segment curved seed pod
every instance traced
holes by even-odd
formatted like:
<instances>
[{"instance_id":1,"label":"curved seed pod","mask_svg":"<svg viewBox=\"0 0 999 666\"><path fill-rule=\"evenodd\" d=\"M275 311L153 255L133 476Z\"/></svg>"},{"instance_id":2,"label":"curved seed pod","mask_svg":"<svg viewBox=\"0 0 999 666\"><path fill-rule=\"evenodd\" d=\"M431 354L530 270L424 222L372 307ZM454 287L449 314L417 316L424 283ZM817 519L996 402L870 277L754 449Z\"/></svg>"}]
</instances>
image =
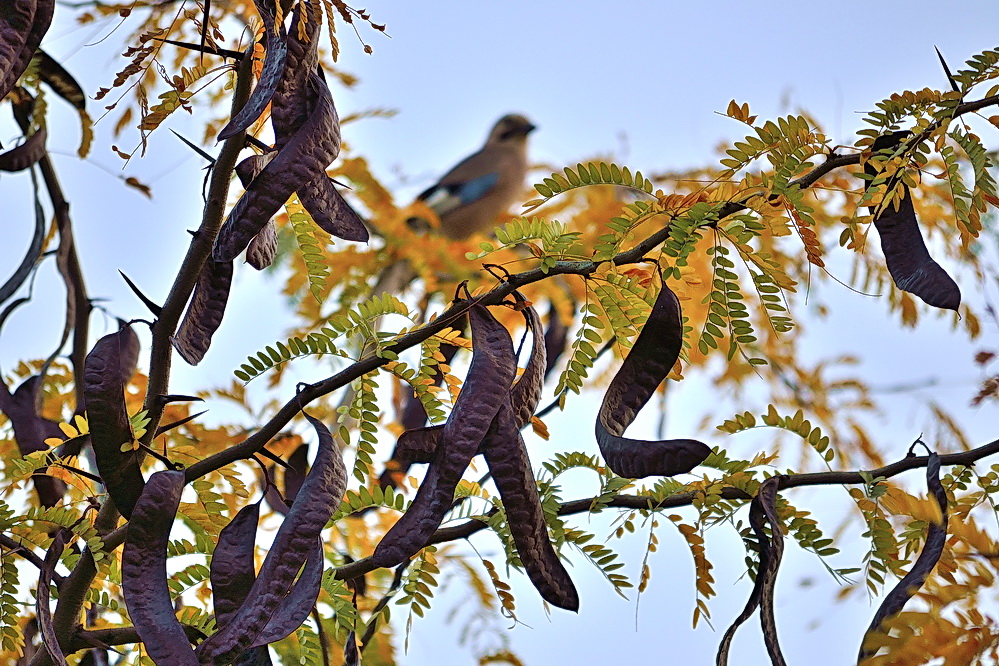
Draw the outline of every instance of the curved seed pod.
<instances>
[{"instance_id":1,"label":"curved seed pod","mask_svg":"<svg viewBox=\"0 0 999 666\"><path fill-rule=\"evenodd\" d=\"M34 21L37 8L37 0L16 0L5 3L0 13L0 100L9 93L17 79L23 71L23 67L19 68L19 62Z\"/></svg>"},{"instance_id":2,"label":"curved seed pod","mask_svg":"<svg viewBox=\"0 0 999 666\"><path fill-rule=\"evenodd\" d=\"M279 81L272 97L271 120L275 134L275 145L280 150L306 123L313 106L308 94L307 85L319 65L318 49L320 21L316 13L316 5L310 0L297 4L292 14L291 26L292 30L287 43L287 55L284 72ZM304 40L300 37L299 28L303 18L302 11L307 11Z\"/></svg>"},{"instance_id":3,"label":"curved seed pod","mask_svg":"<svg viewBox=\"0 0 999 666\"><path fill-rule=\"evenodd\" d=\"M899 289L914 294L931 306L957 311L961 300L961 292L955 281L929 254L921 234L908 187L902 184L903 195L897 210L890 204L875 214L874 223L880 235L882 248L888 270L895 284ZM910 133L895 132L876 138L871 151L876 152L894 147ZM876 175L876 168L868 162L865 166L865 173L872 176Z\"/></svg>"},{"instance_id":4,"label":"curved seed pod","mask_svg":"<svg viewBox=\"0 0 999 666\"><path fill-rule=\"evenodd\" d=\"M273 158L277 152L270 152L268 153L251 155L239 162L234 169L244 189L256 178L263 169Z\"/></svg>"},{"instance_id":5,"label":"curved seed pod","mask_svg":"<svg viewBox=\"0 0 999 666\"><path fill-rule=\"evenodd\" d=\"M256 532L259 516L260 503L253 503L242 508L219 533L218 543L212 555L210 566L210 577L217 626L225 626L243 602L255 579L254 566L254 555Z\"/></svg>"},{"instance_id":6,"label":"curved seed pod","mask_svg":"<svg viewBox=\"0 0 999 666\"><path fill-rule=\"evenodd\" d=\"M772 642L779 656L779 647L773 622L773 585L783 550L783 536L778 523L774 504L780 477L771 477L760 484L756 496L751 503L750 514L750 523L760 546L760 558L758 571L753 590L743 610L724 634L718 650L716 661L717 666L726 666L731 643L737 630L752 614L761 603L765 596L769 596L769 621L760 614L764 627L764 638L770 654L775 654L771 647ZM769 538L764 530L764 520L770 521L773 541Z\"/></svg>"},{"instance_id":7,"label":"curved seed pod","mask_svg":"<svg viewBox=\"0 0 999 666\"><path fill-rule=\"evenodd\" d=\"M5 384L0 380L0 409L9 419L19 451L23 455L49 449L44 442L48 438L56 437L61 439L63 435L57 423L39 415L36 408L38 394L41 388L39 374L27 379L11 394ZM32 480L41 505L47 507L54 506L60 502L65 492L66 484L59 479L39 472L32 475Z\"/></svg>"},{"instance_id":8,"label":"curved seed pod","mask_svg":"<svg viewBox=\"0 0 999 666\"><path fill-rule=\"evenodd\" d=\"M543 327L539 316L533 306L527 305L523 311L528 327L532 334L532 351L524 370L520 377L510 390L511 402L514 411L516 427L519 431L530 423L542 394L546 361L546 347L543 343ZM393 454L393 459L408 466L414 463L430 463L439 444L444 426L438 425L429 427L415 428L403 432L398 439ZM518 292L513 292L519 302L523 303L527 300ZM484 444L478 449L477 454L484 453Z\"/></svg>"},{"instance_id":9,"label":"curved seed pod","mask_svg":"<svg viewBox=\"0 0 999 666\"><path fill-rule=\"evenodd\" d=\"M682 346L682 319L679 300L664 283L662 289L642 330L625 360L605 393L595 425L596 439L607 465L618 475L628 478L641 478L654 475L670 476L690 471L707 457L712 450L700 441L687 439L650 441L627 439L622 436L625 430L634 420L637 413L648 401L675 364Z\"/></svg>"},{"instance_id":10,"label":"curved seed pod","mask_svg":"<svg viewBox=\"0 0 999 666\"><path fill-rule=\"evenodd\" d=\"M337 157L340 147L340 140L332 98L324 79L317 73L309 81L309 89L316 99L315 107L305 123L252 182L230 212L217 237L213 253L216 262L231 261L246 247L250 240L300 187L325 171L326 166Z\"/></svg>"},{"instance_id":11,"label":"curved seed pod","mask_svg":"<svg viewBox=\"0 0 999 666\"><path fill-rule=\"evenodd\" d=\"M896 585L885 598L875 615L865 635L864 644L870 635L878 631L883 623L890 617L900 613L907 602L922 586L941 557L947 537L948 513L948 505L946 492L940 481L940 459L937 453L931 452L928 458L926 474L928 488L941 512L941 522L930 522L924 546L909 572ZM862 646L857 662L873 656L877 652Z\"/></svg>"},{"instance_id":12,"label":"curved seed pod","mask_svg":"<svg viewBox=\"0 0 999 666\"><path fill-rule=\"evenodd\" d=\"M41 256L45 235L46 217L43 209L38 199L37 184L34 193L35 225L33 234L27 250L18 267L10 277L0 287L0 303L4 303L17 292L31 273ZM60 248L63 242L60 238Z\"/></svg>"},{"instance_id":13,"label":"curved seed pod","mask_svg":"<svg viewBox=\"0 0 999 666\"><path fill-rule=\"evenodd\" d=\"M309 212L317 226L333 236L349 241L368 242L369 233L360 217L341 194L336 189L331 179L324 173L299 188L298 194L303 207Z\"/></svg>"},{"instance_id":14,"label":"curved seed pod","mask_svg":"<svg viewBox=\"0 0 999 666\"><path fill-rule=\"evenodd\" d=\"M372 563L379 567L393 567L406 560L426 545L428 539L439 525L452 503L455 487L486 435L494 417L508 396L515 372L516 360L509 333L483 306L473 305L469 311L473 344L473 356L464 385L441 434L442 440L408 511L402 515L377 546L371 557Z\"/></svg>"},{"instance_id":15,"label":"curved seed pod","mask_svg":"<svg viewBox=\"0 0 999 666\"><path fill-rule=\"evenodd\" d=\"M52 618L50 600L51 591L50 587L55 568L65 548L68 536L73 533L64 528L57 531L43 561L43 565L40 569L38 584L36 592L36 615L42 639L42 644L48 652L53 662L58 666L68 666L64 655L59 644Z\"/></svg>"},{"instance_id":16,"label":"curved seed pod","mask_svg":"<svg viewBox=\"0 0 999 666\"><path fill-rule=\"evenodd\" d=\"M130 382L137 368L138 360L141 349L139 338L129 323L119 318L117 321L119 325L119 347L118 351L120 380L124 388Z\"/></svg>"},{"instance_id":17,"label":"curved seed pod","mask_svg":"<svg viewBox=\"0 0 999 666\"><path fill-rule=\"evenodd\" d=\"M38 61L38 70L40 78L54 91L79 111L86 111L86 96L81 86L65 68L42 49L38 48L34 54Z\"/></svg>"},{"instance_id":18,"label":"curved seed pod","mask_svg":"<svg viewBox=\"0 0 999 666\"><path fill-rule=\"evenodd\" d=\"M252 648L265 646L283 639L292 633L305 622L316 603L320 591L324 568L324 555L322 538L317 538L315 546L310 554L302 571L289 593L282 601L280 608L274 613L264 629L251 644Z\"/></svg>"},{"instance_id":19,"label":"curved seed pod","mask_svg":"<svg viewBox=\"0 0 999 666\"><path fill-rule=\"evenodd\" d=\"M233 272L233 261L213 261L210 257L204 263L190 303L183 319L172 341L174 346L185 361L192 365L197 365L203 358L209 348L212 337L222 321L230 290Z\"/></svg>"},{"instance_id":20,"label":"curved seed pod","mask_svg":"<svg viewBox=\"0 0 999 666\"><path fill-rule=\"evenodd\" d=\"M278 25L277 35L275 32L275 19L273 3L268 3L255 0L255 4L264 24L266 39L266 52L259 80L246 103L219 133L218 140L224 140L246 129L259 118L270 101L285 70L285 63L288 47L287 35L283 24Z\"/></svg>"},{"instance_id":21,"label":"curved seed pod","mask_svg":"<svg viewBox=\"0 0 999 666\"><path fill-rule=\"evenodd\" d=\"M27 66L51 23L55 0L8 0L0 7L0 99L5 98Z\"/></svg>"},{"instance_id":22,"label":"curved seed pod","mask_svg":"<svg viewBox=\"0 0 999 666\"><path fill-rule=\"evenodd\" d=\"M246 254L246 260L249 265L258 270L262 270L271 265L277 253L277 246L278 242L276 224L271 218L264 226L251 240L247 247Z\"/></svg>"},{"instance_id":23,"label":"curved seed pod","mask_svg":"<svg viewBox=\"0 0 999 666\"><path fill-rule=\"evenodd\" d=\"M184 471L160 471L151 476L136 504L130 519L122 556L122 587L129 614L149 656L158 664L194 665L198 662L189 640L176 616L167 581L166 564L168 538L179 504L185 481Z\"/></svg>"},{"instance_id":24,"label":"curved seed pod","mask_svg":"<svg viewBox=\"0 0 999 666\"><path fill-rule=\"evenodd\" d=\"M140 471L139 460L134 451L122 452L121 447L132 440L133 436L124 400L125 383L122 378L122 351L128 349L130 338L133 334L127 325L118 332L103 336L84 359L83 387L92 444L98 469L104 486L120 513L128 519L143 490L143 479Z\"/></svg>"},{"instance_id":25,"label":"curved seed pod","mask_svg":"<svg viewBox=\"0 0 999 666\"><path fill-rule=\"evenodd\" d=\"M300 569L314 549L317 538L343 497L346 485L346 467L329 431L319 420L305 414L306 418L316 430L319 441L318 453L309 474L303 483L298 496L281 526L255 580L242 605L231 617L228 623L198 646L197 654L202 664L227 663L246 650L263 631L288 594Z\"/></svg>"},{"instance_id":26,"label":"curved seed pod","mask_svg":"<svg viewBox=\"0 0 999 666\"><path fill-rule=\"evenodd\" d=\"M569 610L578 611L579 598L571 578L560 560L551 543L535 479L526 448L510 404L506 403L498 413L485 443L485 459L501 496L511 534L528 577L545 600L554 605Z\"/></svg>"},{"instance_id":27,"label":"curved seed pod","mask_svg":"<svg viewBox=\"0 0 999 666\"><path fill-rule=\"evenodd\" d=\"M294 450L289 457L287 462L288 466L284 471L284 494L285 498L292 501L296 499L308 470L307 459L308 449L308 445L303 443Z\"/></svg>"},{"instance_id":28,"label":"curved seed pod","mask_svg":"<svg viewBox=\"0 0 999 666\"><path fill-rule=\"evenodd\" d=\"M21 171L29 168L38 162L46 153L46 140L47 136L45 128L39 128L21 144L7 151L0 154L0 171L13 172Z\"/></svg>"}]
</instances>

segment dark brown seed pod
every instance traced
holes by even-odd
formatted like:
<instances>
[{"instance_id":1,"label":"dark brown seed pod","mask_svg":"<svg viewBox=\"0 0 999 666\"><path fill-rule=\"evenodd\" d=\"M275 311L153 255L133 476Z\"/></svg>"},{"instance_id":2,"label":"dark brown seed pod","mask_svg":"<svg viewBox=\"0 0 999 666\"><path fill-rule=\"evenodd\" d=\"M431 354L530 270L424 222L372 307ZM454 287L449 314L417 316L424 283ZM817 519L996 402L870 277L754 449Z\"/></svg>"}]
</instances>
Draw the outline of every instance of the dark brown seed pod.
<instances>
[{"instance_id":1,"label":"dark brown seed pod","mask_svg":"<svg viewBox=\"0 0 999 666\"><path fill-rule=\"evenodd\" d=\"M546 350L546 359L545 378L549 375L555 367L559 359L566 349L568 337L568 329L559 315L554 305L550 305L548 313L548 325L544 333L544 339Z\"/></svg>"},{"instance_id":2,"label":"dark brown seed pod","mask_svg":"<svg viewBox=\"0 0 999 666\"><path fill-rule=\"evenodd\" d=\"M651 441L623 438L623 433L669 373L679 356L682 345L682 317L679 301L674 293L664 284L647 321L624 362L605 393L595 426L596 437L602 454L609 467L618 475L628 478L641 478L654 475L669 476L688 472L703 461L712 450L701 441L686 439Z\"/></svg>"},{"instance_id":3,"label":"dark brown seed pod","mask_svg":"<svg viewBox=\"0 0 999 666\"><path fill-rule=\"evenodd\" d=\"M463 388L442 431L441 441L410 507L379 543L371 557L372 563L379 567L393 567L403 562L423 548L450 508L457 483L483 441L494 417L508 396L515 372L516 360L509 333L483 306L473 305L469 311L473 344L473 356Z\"/></svg>"},{"instance_id":4,"label":"dark brown seed pod","mask_svg":"<svg viewBox=\"0 0 999 666\"><path fill-rule=\"evenodd\" d=\"M68 536L73 533L67 529L63 528L57 531L50 546L46 552L39 574L38 585L36 589L36 615L43 645L48 652L53 662L58 666L67 666L67 662L59 644L52 617L50 601L51 595L50 587L55 569L65 548Z\"/></svg>"},{"instance_id":5,"label":"dark brown seed pod","mask_svg":"<svg viewBox=\"0 0 999 666\"><path fill-rule=\"evenodd\" d=\"M216 620L216 624L221 627L227 624L243 602L255 579L254 566L254 556L256 532L259 516L260 503L253 503L242 508L219 533L219 538L210 563L210 576Z\"/></svg>"},{"instance_id":6,"label":"dark brown seed pod","mask_svg":"<svg viewBox=\"0 0 999 666\"><path fill-rule=\"evenodd\" d=\"M251 648L261 647L282 640L301 626L308 617L315 605L320 591L324 568L324 553L322 539L317 537L315 545L294 585L270 620L251 645Z\"/></svg>"},{"instance_id":7,"label":"dark brown seed pod","mask_svg":"<svg viewBox=\"0 0 999 666\"><path fill-rule=\"evenodd\" d=\"M774 582L783 552L783 537L776 513L775 503L780 477L775 476L761 483L750 507L750 523L760 546L760 558L758 571L753 590L743 610L726 631L719 646L716 661L717 666L726 666L732 640L737 630L763 602L761 617L765 642L774 664L784 664L777 639L773 610L773 600ZM768 537L764 529L764 521L770 522L772 537Z\"/></svg>"},{"instance_id":8,"label":"dark brown seed pod","mask_svg":"<svg viewBox=\"0 0 999 666\"><path fill-rule=\"evenodd\" d=\"M324 173L299 188L298 194L303 207L309 212L317 226L333 236L346 240L360 242L368 242L369 233L360 217L341 194L336 189L331 179Z\"/></svg>"},{"instance_id":9,"label":"dark brown seed pod","mask_svg":"<svg viewBox=\"0 0 999 666\"><path fill-rule=\"evenodd\" d=\"M931 452L928 457L926 473L928 489L940 510L941 514L941 522L930 522L924 546L911 569L887 595L875 615L865 635L865 645L868 637L880 630L883 623L889 618L901 612L906 604L922 586L941 557L947 538L948 512L947 494L940 481L940 459L937 453ZM873 656L877 650L871 650L862 645L858 662Z\"/></svg>"},{"instance_id":10,"label":"dark brown seed pod","mask_svg":"<svg viewBox=\"0 0 999 666\"><path fill-rule=\"evenodd\" d=\"M160 471L150 477L132 513L122 555L122 587L129 614L150 658L157 664L197 665L197 660L189 640L176 616L167 581L166 563L168 538L179 504L185 481L184 471Z\"/></svg>"},{"instance_id":11,"label":"dark brown seed pod","mask_svg":"<svg viewBox=\"0 0 999 666\"><path fill-rule=\"evenodd\" d=\"M81 86L65 68L42 49L38 48L34 55L38 60L38 70L40 78L54 91L79 111L86 111L86 96Z\"/></svg>"},{"instance_id":12,"label":"dark brown seed pod","mask_svg":"<svg viewBox=\"0 0 999 666\"><path fill-rule=\"evenodd\" d=\"M141 347L139 338L129 323L121 319L117 319L119 326L119 346L118 350L119 364L118 368L120 381L123 387L128 385L136 371Z\"/></svg>"},{"instance_id":13,"label":"dark brown seed pod","mask_svg":"<svg viewBox=\"0 0 999 666\"><path fill-rule=\"evenodd\" d=\"M882 248L888 270L895 284L899 289L914 294L931 306L946 309L957 310L961 301L961 292L953 278L930 256L921 233L915 213L909 188L902 184L903 195L897 209L890 204L875 212L874 223L880 235ZM876 138L872 148L873 153L894 147L907 136L909 132L897 132ZM865 174L876 176L876 168L868 162L865 166Z\"/></svg>"},{"instance_id":14,"label":"dark brown seed pod","mask_svg":"<svg viewBox=\"0 0 999 666\"><path fill-rule=\"evenodd\" d=\"M274 2L268 3L255 0L255 5L263 21L266 38L266 51L260 77L257 84L246 103L232 118L228 124L219 132L218 140L224 140L246 129L259 118L269 103L285 70L285 63L288 47L287 35L283 24L278 24L276 35L275 28Z\"/></svg>"},{"instance_id":15,"label":"dark brown seed pod","mask_svg":"<svg viewBox=\"0 0 999 666\"><path fill-rule=\"evenodd\" d=\"M278 242L276 224L271 218L258 233L251 239L246 251L246 260L248 264L257 270L262 270L271 265L277 253L277 246Z\"/></svg>"},{"instance_id":16,"label":"dark brown seed pod","mask_svg":"<svg viewBox=\"0 0 999 666\"><path fill-rule=\"evenodd\" d=\"M133 334L126 325L120 331L101 337L84 360L83 386L92 445L102 482L120 513L128 519L143 489L143 479L140 471L139 460L134 450L122 451L122 446L131 442L133 437L125 404L122 365L123 352L127 353Z\"/></svg>"},{"instance_id":17,"label":"dark brown seed pod","mask_svg":"<svg viewBox=\"0 0 999 666\"><path fill-rule=\"evenodd\" d=\"M288 466L284 471L284 495L287 500L293 501L297 497L305 477L307 476L308 468L307 461L308 445L303 443L294 450L290 455L287 461Z\"/></svg>"},{"instance_id":18,"label":"dark brown seed pod","mask_svg":"<svg viewBox=\"0 0 999 666\"><path fill-rule=\"evenodd\" d=\"M324 79L317 74L310 79L309 92L315 99L315 105L306 122L248 186L245 192L230 212L217 237L213 253L216 262L231 261L246 247L250 240L302 185L325 173L325 168L339 155L340 139L333 101Z\"/></svg>"},{"instance_id":19,"label":"dark brown seed pod","mask_svg":"<svg viewBox=\"0 0 999 666\"><path fill-rule=\"evenodd\" d=\"M51 23L55 0L7 0L0 10L0 99L5 98L26 68Z\"/></svg>"},{"instance_id":20,"label":"dark brown seed pod","mask_svg":"<svg viewBox=\"0 0 999 666\"><path fill-rule=\"evenodd\" d=\"M303 483L298 496L281 526L254 582L238 610L232 614L228 623L197 647L199 662L206 664L227 663L246 650L260 635L291 590L297 574L315 548L316 540L342 499L346 486L346 470L339 452L328 429L320 421L304 414L316 430L319 442L318 452L311 470Z\"/></svg>"},{"instance_id":21,"label":"dark brown seed pod","mask_svg":"<svg viewBox=\"0 0 999 666\"><path fill-rule=\"evenodd\" d=\"M9 419L19 451L23 455L49 449L44 442L47 438L62 438L63 434L57 423L40 416L36 409L38 394L41 388L39 375L35 375L23 381L11 395L5 383L0 380L0 409ZM41 505L47 507L56 506L62 499L66 486L61 480L43 473L36 473L31 477Z\"/></svg>"},{"instance_id":22,"label":"dark brown seed pod","mask_svg":"<svg viewBox=\"0 0 999 666\"><path fill-rule=\"evenodd\" d=\"M486 439L484 454L495 484L500 493L513 540L528 577L545 600L558 607L573 611L578 611L579 599L572 580L551 543L535 479L524 441L518 428L512 407L507 402L500 410Z\"/></svg>"},{"instance_id":23,"label":"dark brown seed pod","mask_svg":"<svg viewBox=\"0 0 999 666\"><path fill-rule=\"evenodd\" d=\"M174 346L185 361L192 365L196 365L203 359L209 348L212 337L222 321L230 290L233 272L233 261L214 261L208 257L203 266L185 315L172 341Z\"/></svg>"},{"instance_id":24,"label":"dark brown seed pod","mask_svg":"<svg viewBox=\"0 0 999 666\"><path fill-rule=\"evenodd\" d=\"M7 151L0 154L0 171L13 172L21 171L29 168L38 162L46 153L46 140L47 136L45 128L39 128L21 144Z\"/></svg>"}]
</instances>

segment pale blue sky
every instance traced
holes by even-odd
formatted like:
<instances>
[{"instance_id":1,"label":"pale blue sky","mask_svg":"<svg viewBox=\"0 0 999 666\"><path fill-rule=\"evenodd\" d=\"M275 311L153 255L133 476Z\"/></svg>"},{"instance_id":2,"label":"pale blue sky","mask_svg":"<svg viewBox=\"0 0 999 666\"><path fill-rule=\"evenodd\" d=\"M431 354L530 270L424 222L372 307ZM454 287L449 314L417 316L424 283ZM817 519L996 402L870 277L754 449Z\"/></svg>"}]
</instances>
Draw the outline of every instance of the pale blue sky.
<instances>
[{"instance_id":1,"label":"pale blue sky","mask_svg":"<svg viewBox=\"0 0 999 666\"><path fill-rule=\"evenodd\" d=\"M689 3L659 2L419 2L389 0L368 7L376 23L386 23L391 39L361 28L375 54L364 55L348 27L340 27L341 67L362 79L357 89L334 91L341 115L379 106L399 110L396 118L368 120L345 127L345 138L405 201L482 142L490 125L504 112L524 112L540 126L532 136L531 158L558 166L605 154L646 173L701 165L713 159L720 140L740 137L741 125L719 115L733 97L765 118L805 107L837 142L850 143L861 113L891 91L946 85L932 46L937 45L955 68L973 54L996 45L999 4L991 2ZM742 575L742 549L729 530L708 533L719 598L710 601L716 633L703 626L691 633L693 571L689 553L668 526L660 527L661 548L651 561L654 581L642 599L636 632L634 602L621 601L588 565L577 561L573 573L582 596L580 615L557 611L546 620L536 595L520 574L513 576L522 626L511 632L515 648L527 664L606 664L651 661L710 664L721 633L741 608L751 588ZM168 273L186 250L186 230L197 226L203 164L166 132L154 134L149 158L132 161L126 172L155 187L152 202L118 185L113 176L71 157L78 134L68 113L64 132L50 131L50 145L70 200L90 292L123 317L146 315L116 274L120 267L156 301L164 298ZM888 341L865 323L881 318L885 306L844 292L826 300L843 303L844 313L811 326L806 345L818 357L848 350L868 354L865 369L873 383L894 384L938 375L947 385L935 397L961 410L973 389L972 350L996 345L996 327L987 325L982 344L939 343L947 327L938 322ZM816 559L790 546L777 590L778 627L789 663L839 664L851 661L874 608L866 602L834 604L835 587ZM226 319L203 369L189 370L177 359L176 393L225 382L247 353L273 341L282 332L281 316L259 317L280 309L279 284L243 269L237 276L233 306ZM113 37L100 47L79 48L95 35L67 24L63 7L45 44L90 91L108 83L119 68ZM456 646L455 627L444 624L449 607L462 601L455 591L444 596L427 619L417 620L405 664L471 664L469 652ZM6 277L19 260L29 236L27 177L0 176L5 242L0 245L0 277ZM0 368L24 354L45 355L57 338L56 324L41 305L19 312L0 338ZM884 417L883 433L898 456L926 421L912 396L902 396ZM538 456L550 454L564 441L589 441L589 424L578 432L578 415L550 416L551 444L531 443ZM691 427L709 388L694 378L675 397L675 428ZM843 514L843 490L794 491L793 501L830 518ZM733 664L764 664L765 653L755 618L735 638ZM121 162L109 150L108 123L103 123L90 162L117 172ZM974 436L986 438L995 408L961 412ZM637 579L645 538L636 534L625 546L626 572ZM50 264L39 276L39 292L62 301ZM735 438L723 440L708 432L706 440L748 452L764 446ZM855 542L836 566L856 566L866 549ZM0 136L5 143L15 135L7 109L1 110ZM172 126L193 136L196 123L178 118ZM476 541L479 550L496 552L497 542L489 538ZM913 364L912 358L930 345L937 354ZM998 144L995 130L982 136L988 146ZM590 415L594 406L584 400L576 407Z\"/></svg>"}]
</instances>

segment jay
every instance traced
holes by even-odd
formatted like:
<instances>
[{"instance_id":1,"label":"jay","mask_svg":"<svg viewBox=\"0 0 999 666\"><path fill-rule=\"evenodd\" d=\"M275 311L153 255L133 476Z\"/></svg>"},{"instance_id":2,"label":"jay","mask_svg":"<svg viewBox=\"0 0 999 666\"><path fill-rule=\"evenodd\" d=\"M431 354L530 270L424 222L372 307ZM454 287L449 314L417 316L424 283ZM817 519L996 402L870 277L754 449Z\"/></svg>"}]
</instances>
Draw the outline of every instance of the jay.
<instances>
[{"instance_id":1,"label":"jay","mask_svg":"<svg viewBox=\"0 0 999 666\"><path fill-rule=\"evenodd\" d=\"M451 239L463 239L475 233L488 231L494 226L496 218L510 207L522 193L528 167L527 156L527 135L536 128L527 118L518 114L510 114L499 119L493 127L485 143L479 151L464 159L449 171L435 184L420 194L418 198L434 211L440 219L440 233Z\"/></svg>"}]
</instances>

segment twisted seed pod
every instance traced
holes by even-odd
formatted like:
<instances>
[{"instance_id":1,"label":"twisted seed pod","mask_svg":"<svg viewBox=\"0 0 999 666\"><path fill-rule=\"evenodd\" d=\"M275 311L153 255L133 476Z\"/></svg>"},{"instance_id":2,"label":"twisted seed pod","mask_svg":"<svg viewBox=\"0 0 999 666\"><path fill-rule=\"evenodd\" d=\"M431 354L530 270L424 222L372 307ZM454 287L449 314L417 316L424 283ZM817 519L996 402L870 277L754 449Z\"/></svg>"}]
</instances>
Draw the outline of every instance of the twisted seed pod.
<instances>
[{"instance_id":1,"label":"twisted seed pod","mask_svg":"<svg viewBox=\"0 0 999 666\"><path fill-rule=\"evenodd\" d=\"M138 458L133 450L122 451L122 446L132 441L133 437L124 399L123 357L130 358L131 350L135 348L134 333L128 325L116 332L102 337L86 357L84 365L83 387L92 444L98 469L104 486L120 513L128 519L143 490L143 479L140 471Z\"/></svg>"},{"instance_id":2,"label":"twisted seed pod","mask_svg":"<svg viewBox=\"0 0 999 666\"><path fill-rule=\"evenodd\" d=\"M682 345L682 319L679 300L664 283L662 289L642 330L625 360L605 393L595 426L596 439L606 463L618 475L628 478L641 478L654 475L670 476L690 471L709 455L711 449L700 441L687 439L649 441L624 438L623 433L669 373L678 358Z\"/></svg>"},{"instance_id":3,"label":"twisted seed pod","mask_svg":"<svg viewBox=\"0 0 999 666\"><path fill-rule=\"evenodd\" d=\"M46 153L46 140L47 136L45 128L39 128L21 144L7 151L0 154L0 171L13 172L21 171L29 168L38 162Z\"/></svg>"},{"instance_id":4,"label":"twisted seed pod","mask_svg":"<svg viewBox=\"0 0 999 666\"><path fill-rule=\"evenodd\" d=\"M227 624L243 602L255 579L254 568L254 556L256 532L259 516L260 503L253 503L242 508L219 533L218 542L214 550L210 564L210 577L217 626L223 626Z\"/></svg>"},{"instance_id":5,"label":"twisted seed pod","mask_svg":"<svg viewBox=\"0 0 999 666\"><path fill-rule=\"evenodd\" d=\"M287 35L283 24L278 24L275 32L275 9L273 1L269 4L258 0L253 1L263 21L266 38L266 51L260 77L246 104L234 115L226 126L219 132L218 139L224 140L246 129L257 120L269 103L285 70L285 63L288 47Z\"/></svg>"},{"instance_id":6,"label":"twisted seed pod","mask_svg":"<svg viewBox=\"0 0 999 666\"><path fill-rule=\"evenodd\" d=\"M283 639L292 633L305 622L316 603L320 591L324 567L323 539L317 537L314 548L309 554L304 567L296 582L262 631L251 644L251 648L265 646Z\"/></svg>"},{"instance_id":7,"label":"twisted seed pod","mask_svg":"<svg viewBox=\"0 0 999 666\"><path fill-rule=\"evenodd\" d=\"M887 268L896 286L900 289L916 295L930 306L957 311L961 300L960 290L953 278L930 256L922 236L915 213L909 188L902 184L903 196L896 210L890 203L875 214L874 223L879 233ZM874 152L896 146L909 132L895 132L877 138L871 147ZM865 166L865 173L871 176L876 175L876 168L868 162Z\"/></svg>"},{"instance_id":8,"label":"twisted seed pod","mask_svg":"<svg viewBox=\"0 0 999 666\"><path fill-rule=\"evenodd\" d=\"M473 357L464 386L441 433L441 441L410 507L379 543L371 557L372 563L379 567L393 567L408 559L426 545L428 539L440 524L451 505L457 484L484 439L493 419L508 396L515 372L516 360L509 334L484 306L474 305L469 311L473 344Z\"/></svg>"},{"instance_id":9,"label":"twisted seed pod","mask_svg":"<svg viewBox=\"0 0 999 666\"><path fill-rule=\"evenodd\" d=\"M885 598L875 615L864 637L864 645L871 635L879 631L886 620L902 611L906 603L922 586L941 557L947 538L948 512L947 494L940 481L940 459L937 453L931 452L928 457L926 474L928 490L937 504L941 513L941 522L930 521L924 546L909 572L896 585ZM857 663L874 655L878 651L862 646Z\"/></svg>"},{"instance_id":10,"label":"twisted seed pod","mask_svg":"<svg viewBox=\"0 0 999 666\"><path fill-rule=\"evenodd\" d=\"M535 479L524 441L519 431L512 407L507 402L500 410L486 439L484 454L494 482L499 490L507 516L507 521L518 553L529 578L544 599L555 606L574 611L578 610L579 598L571 578L560 560L551 543Z\"/></svg>"},{"instance_id":11,"label":"twisted seed pod","mask_svg":"<svg viewBox=\"0 0 999 666\"><path fill-rule=\"evenodd\" d=\"M188 638L176 617L167 582L166 564L168 538L179 504L185 480L184 471L160 471L151 476L135 506L130 521L122 555L122 587L129 614L148 655L158 664L193 666L198 663Z\"/></svg>"},{"instance_id":12,"label":"twisted seed pod","mask_svg":"<svg viewBox=\"0 0 999 666\"><path fill-rule=\"evenodd\" d=\"M369 233L360 217L336 189L331 179L324 173L299 188L298 193L301 202L319 227L333 236L351 241L366 242L369 238Z\"/></svg>"},{"instance_id":13,"label":"twisted seed pod","mask_svg":"<svg viewBox=\"0 0 999 666\"><path fill-rule=\"evenodd\" d=\"M246 251L246 262L258 271L270 266L276 256L277 248L277 229L272 217L265 225L251 240ZM252 155L239 162L235 167L235 171L245 189L273 157L275 152L258 155Z\"/></svg>"},{"instance_id":14,"label":"twisted seed pod","mask_svg":"<svg viewBox=\"0 0 999 666\"><path fill-rule=\"evenodd\" d=\"M50 587L55 568L65 548L68 536L72 534L70 530L62 528L56 532L43 560L43 565L40 569L38 584L36 590L36 615L43 645L56 666L68 666L64 655L59 644L52 617L50 601L51 592Z\"/></svg>"},{"instance_id":15,"label":"twisted seed pod","mask_svg":"<svg viewBox=\"0 0 999 666\"><path fill-rule=\"evenodd\" d=\"M725 633L720 644L716 659L717 666L726 666L731 643L737 630L763 602L761 617L765 642L774 664L784 664L777 639L773 610L773 596L774 582L783 552L783 537L776 513L775 504L780 477L774 476L761 483L750 507L750 524L760 545L760 558L758 571L753 590L743 610ZM764 520L770 521L772 540L764 530Z\"/></svg>"},{"instance_id":16,"label":"twisted seed pod","mask_svg":"<svg viewBox=\"0 0 999 666\"><path fill-rule=\"evenodd\" d=\"M188 308L173 340L173 345L184 360L191 365L196 365L203 359L209 348L211 340L221 323L229 295L233 272L233 261L214 261L209 257L203 265Z\"/></svg>"},{"instance_id":17,"label":"twisted seed pod","mask_svg":"<svg viewBox=\"0 0 999 666\"><path fill-rule=\"evenodd\" d=\"M233 613L228 623L197 647L197 656L202 664L228 663L249 648L265 629L291 589L299 570L314 551L317 538L343 497L346 485L346 470L339 452L328 429L318 420L306 414L306 418L316 430L319 442L316 459L300 490L299 494L279 530L255 580L239 609Z\"/></svg>"}]
</instances>

